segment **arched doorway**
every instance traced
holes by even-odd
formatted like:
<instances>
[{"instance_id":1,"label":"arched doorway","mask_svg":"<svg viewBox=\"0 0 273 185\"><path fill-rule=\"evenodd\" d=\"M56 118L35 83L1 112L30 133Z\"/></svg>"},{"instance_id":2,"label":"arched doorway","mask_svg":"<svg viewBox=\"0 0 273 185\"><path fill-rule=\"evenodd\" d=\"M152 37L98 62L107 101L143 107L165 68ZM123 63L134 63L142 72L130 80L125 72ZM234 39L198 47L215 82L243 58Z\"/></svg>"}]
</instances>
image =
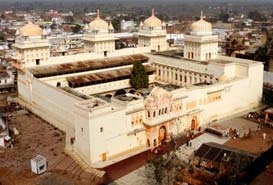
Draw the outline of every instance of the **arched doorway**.
<instances>
[{"instance_id":1,"label":"arched doorway","mask_svg":"<svg viewBox=\"0 0 273 185\"><path fill-rule=\"evenodd\" d=\"M107 98L111 98L113 96L110 94L106 94L105 97Z\"/></svg>"},{"instance_id":2,"label":"arched doorway","mask_svg":"<svg viewBox=\"0 0 273 185\"><path fill-rule=\"evenodd\" d=\"M157 142L155 138L153 141L154 148L155 147L157 146Z\"/></svg>"},{"instance_id":3,"label":"arched doorway","mask_svg":"<svg viewBox=\"0 0 273 185\"><path fill-rule=\"evenodd\" d=\"M150 147L150 141L151 140L147 139L147 146Z\"/></svg>"},{"instance_id":4,"label":"arched doorway","mask_svg":"<svg viewBox=\"0 0 273 185\"><path fill-rule=\"evenodd\" d=\"M123 95L121 94L126 94L126 91L124 89L120 89L116 91L114 95L114 96Z\"/></svg>"},{"instance_id":5,"label":"arched doorway","mask_svg":"<svg viewBox=\"0 0 273 185\"><path fill-rule=\"evenodd\" d=\"M134 94L136 94L137 91L133 89L132 88L129 92L129 93Z\"/></svg>"},{"instance_id":6,"label":"arched doorway","mask_svg":"<svg viewBox=\"0 0 273 185\"><path fill-rule=\"evenodd\" d=\"M165 126L161 126L159 129L158 139L160 143L162 143L166 140L167 136L167 131Z\"/></svg>"},{"instance_id":7,"label":"arched doorway","mask_svg":"<svg viewBox=\"0 0 273 185\"><path fill-rule=\"evenodd\" d=\"M198 127L197 117L195 115L193 118L192 116L191 125L191 130L196 130Z\"/></svg>"}]
</instances>

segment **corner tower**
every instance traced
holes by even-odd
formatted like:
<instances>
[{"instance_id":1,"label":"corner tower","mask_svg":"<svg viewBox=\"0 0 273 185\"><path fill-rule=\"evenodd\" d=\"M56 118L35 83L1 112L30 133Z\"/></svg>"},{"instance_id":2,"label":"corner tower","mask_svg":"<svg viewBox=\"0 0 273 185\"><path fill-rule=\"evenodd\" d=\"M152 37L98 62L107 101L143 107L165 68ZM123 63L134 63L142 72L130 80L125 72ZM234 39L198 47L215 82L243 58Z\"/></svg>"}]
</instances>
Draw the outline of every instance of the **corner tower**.
<instances>
[{"instance_id":1,"label":"corner tower","mask_svg":"<svg viewBox=\"0 0 273 185\"><path fill-rule=\"evenodd\" d=\"M98 9L97 12L97 17L87 25L85 29L85 33L83 38L84 42L84 51L87 52L94 52L98 54L102 54L106 57L108 53L110 53L114 52L115 48L115 44L114 29L112 23L108 24L107 22L100 18L100 13Z\"/></svg>"},{"instance_id":2,"label":"corner tower","mask_svg":"<svg viewBox=\"0 0 273 185\"><path fill-rule=\"evenodd\" d=\"M203 13L201 12L200 20L199 20L195 22L191 25L191 30L190 34L186 35L185 34L184 45L184 58L189 59L202 61L206 61L211 59L215 59L217 55L218 49L218 36L212 34L212 27L211 23L208 22L203 19Z\"/></svg>"},{"instance_id":3,"label":"corner tower","mask_svg":"<svg viewBox=\"0 0 273 185\"><path fill-rule=\"evenodd\" d=\"M159 19L154 15L154 9L152 9L152 15L143 22L141 22L139 26L138 39L138 46L141 47L150 47L152 51L153 50L159 51L160 50L166 50L166 24Z\"/></svg>"},{"instance_id":4,"label":"corner tower","mask_svg":"<svg viewBox=\"0 0 273 185\"><path fill-rule=\"evenodd\" d=\"M32 67L44 63L49 60L50 55L49 46L49 42L47 38L47 31L43 30L38 26L30 22L29 23L18 30L16 32L16 38L14 46L16 53L16 55L17 67L22 69L26 67Z\"/></svg>"}]
</instances>

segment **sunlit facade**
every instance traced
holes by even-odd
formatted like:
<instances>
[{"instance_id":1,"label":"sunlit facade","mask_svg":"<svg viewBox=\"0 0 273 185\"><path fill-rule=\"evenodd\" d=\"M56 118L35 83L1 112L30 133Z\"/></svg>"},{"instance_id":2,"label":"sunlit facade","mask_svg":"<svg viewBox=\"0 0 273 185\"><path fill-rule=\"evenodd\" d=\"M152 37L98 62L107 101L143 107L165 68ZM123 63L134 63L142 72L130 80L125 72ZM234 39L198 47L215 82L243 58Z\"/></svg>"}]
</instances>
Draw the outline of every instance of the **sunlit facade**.
<instances>
[{"instance_id":1,"label":"sunlit facade","mask_svg":"<svg viewBox=\"0 0 273 185\"><path fill-rule=\"evenodd\" d=\"M26 67L18 72L18 82L19 102L33 112L57 127L66 132L66 151L73 156L78 156L91 166L100 168L124 159L130 156L156 147L164 141L190 130L199 130L205 128L210 123L230 115L256 106L260 103L262 95L263 73L263 64L259 62L215 55L217 48L217 36L212 35L210 23L204 21L202 15L200 21L193 23L191 33L186 37L184 58L178 58L155 55L140 49L138 54L128 52L137 50L126 50L125 54L119 51L113 51L111 57L107 57L89 54L85 55L65 56L67 60L60 62L60 58L50 59L50 65ZM137 61L142 62L149 76L149 89L136 90L130 87L129 80L132 64Z\"/></svg>"}]
</instances>

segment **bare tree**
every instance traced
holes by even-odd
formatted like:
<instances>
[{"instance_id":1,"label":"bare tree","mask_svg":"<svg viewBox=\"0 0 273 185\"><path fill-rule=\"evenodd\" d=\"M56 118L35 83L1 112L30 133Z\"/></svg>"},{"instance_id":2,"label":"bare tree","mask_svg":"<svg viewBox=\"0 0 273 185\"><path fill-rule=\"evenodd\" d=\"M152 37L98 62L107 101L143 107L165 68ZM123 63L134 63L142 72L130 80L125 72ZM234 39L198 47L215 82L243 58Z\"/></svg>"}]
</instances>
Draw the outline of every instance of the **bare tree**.
<instances>
[{"instance_id":1,"label":"bare tree","mask_svg":"<svg viewBox=\"0 0 273 185\"><path fill-rule=\"evenodd\" d=\"M149 160L145 167L145 174L146 180L145 178L147 184L160 185L172 185L177 183L175 182L181 182L183 179L183 174L181 169L185 166L182 162L178 157L174 151L173 151L169 154L161 155Z\"/></svg>"}]
</instances>

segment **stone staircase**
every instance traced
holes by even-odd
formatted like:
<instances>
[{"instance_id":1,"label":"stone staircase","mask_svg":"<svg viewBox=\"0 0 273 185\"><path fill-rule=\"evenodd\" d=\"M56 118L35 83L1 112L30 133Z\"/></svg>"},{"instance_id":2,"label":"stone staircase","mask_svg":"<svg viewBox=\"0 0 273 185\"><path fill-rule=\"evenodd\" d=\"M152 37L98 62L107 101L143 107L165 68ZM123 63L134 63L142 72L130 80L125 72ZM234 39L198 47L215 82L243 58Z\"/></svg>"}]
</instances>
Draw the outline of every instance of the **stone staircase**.
<instances>
[{"instance_id":1,"label":"stone staircase","mask_svg":"<svg viewBox=\"0 0 273 185\"><path fill-rule=\"evenodd\" d=\"M63 176L67 179L71 179L72 182L73 180L76 184L85 185L90 185L101 184L103 183L105 179L104 174L105 176L105 172L94 169L90 167L75 153L71 151L66 150L64 155L54 162L48 164L48 170L52 172L54 172ZM73 154L73 158L71 157Z\"/></svg>"},{"instance_id":2,"label":"stone staircase","mask_svg":"<svg viewBox=\"0 0 273 185\"><path fill-rule=\"evenodd\" d=\"M85 171L89 173L93 174L99 177L100 178L104 178L105 174L105 171L98 170L89 166L89 165L76 151L72 149L73 150L68 150L66 148L64 152L68 155L73 158L76 163Z\"/></svg>"}]
</instances>

